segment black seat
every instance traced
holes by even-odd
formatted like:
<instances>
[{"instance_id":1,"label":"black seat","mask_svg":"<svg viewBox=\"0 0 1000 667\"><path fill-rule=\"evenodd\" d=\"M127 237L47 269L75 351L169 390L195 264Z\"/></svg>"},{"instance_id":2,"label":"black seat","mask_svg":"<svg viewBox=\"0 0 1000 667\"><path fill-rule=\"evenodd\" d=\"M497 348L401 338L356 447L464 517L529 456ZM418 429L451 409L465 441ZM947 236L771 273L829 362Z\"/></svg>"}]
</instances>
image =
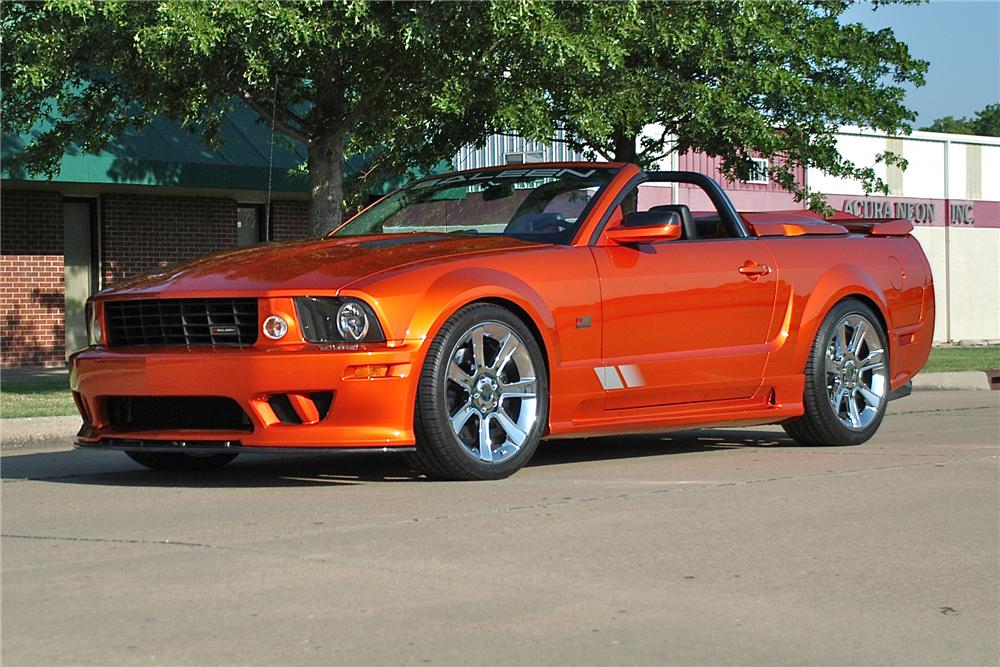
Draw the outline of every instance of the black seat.
<instances>
[{"instance_id":1,"label":"black seat","mask_svg":"<svg viewBox=\"0 0 1000 667\"><path fill-rule=\"evenodd\" d=\"M698 230L694 219L687 205L679 204L671 204L669 205L660 205L652 207L650 211L661 211L677 213L680 217L682 226L683 234L682 238L686 240L698 239Z\"/></svg>"}]
</instances>

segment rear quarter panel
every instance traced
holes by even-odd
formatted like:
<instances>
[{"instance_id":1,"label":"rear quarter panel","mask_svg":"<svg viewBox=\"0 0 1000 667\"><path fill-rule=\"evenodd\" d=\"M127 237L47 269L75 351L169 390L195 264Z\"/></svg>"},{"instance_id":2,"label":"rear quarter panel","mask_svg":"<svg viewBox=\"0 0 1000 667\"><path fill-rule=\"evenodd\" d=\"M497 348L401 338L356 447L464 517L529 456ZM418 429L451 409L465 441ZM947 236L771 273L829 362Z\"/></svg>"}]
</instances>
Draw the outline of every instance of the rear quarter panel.
<instances>
[{"instance_id":1,"label":"rear quarter panel","mask_svg":"<svg viewBox=\"0 0 1000 667\"><path fill-rule=\"evenodd\" d=\"M873 237L848 235L839 237L780 237L764 239L775 259L779 281L776 298L776 317L765 375L779 385L782 378L801 376L824 317L837 302L853 296L866 301L877 310L885 324L888 338L891 387L896 388L904 384L922 368L928 356L933 336L934 310L932 278L928 264L916 240L911 237Z\"/></svg>"}]
</instances>

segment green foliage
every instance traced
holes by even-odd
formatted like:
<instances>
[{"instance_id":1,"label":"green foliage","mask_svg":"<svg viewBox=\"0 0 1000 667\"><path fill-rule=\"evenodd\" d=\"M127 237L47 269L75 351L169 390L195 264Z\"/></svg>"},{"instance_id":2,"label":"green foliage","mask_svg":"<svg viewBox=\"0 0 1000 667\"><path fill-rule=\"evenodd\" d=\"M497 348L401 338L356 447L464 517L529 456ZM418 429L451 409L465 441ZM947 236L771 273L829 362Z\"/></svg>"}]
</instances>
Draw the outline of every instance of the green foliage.
<instances>
[{"instance_id":1,"label":"green foliage","mask_svg":"<svg viewBox=\"0 0 1000 667\"><path fill-rule=\"evenodd\" d=\"M4 57L2 63L4 132L28 132L47 116L53 124L28 147L22 159L33 173L54 174L63 151L75 140L84 151L98 149L130 125L139 126L162 114L198 132L211 144L218 142L221 120L239 98L279 132L308 146L316 232L339 222L344 154L377 150L383 168L430 165L482 135L492 111L488 106L468 103L484 96L482 48L490 42L489 5L435 2L418 4L356 0L291 2L226 0L211 2L51 1L42 3L7 3L2 21Z\"/></svg>"},{"instance_id":2,"label":"green foliage","mask_svg":"<svg viewBox=\"0 0 1000 667\"><path fill-rule=\"evenodd\" d=\"M1000 137L1000 103L995 103L987 106L977 112L973 118L956 118L949 116L936 119L931 125L919 129L927 131L958 134L964 134Z\"/></svg>"},{"instance_id":3,"label":"green foliage","mask_svg":"<svg viewBox=\"0 0 1000 667\"><path fill-rule=\"evenodd\" d=\"M922 84L927 63L911 58L905 45L895 39L889 30L872 31L859 24L842 24L839 19L849 2L647 2L635 0L621 3L562 2L531 12L510 51L515 77L524 81L534 103L512 118L514 126L535 138L550 136L556 123L564 124L574 146L605 158L652 164L672 151L698 150L721 158L728 176L745 179L750 174L752 155L771 159L771 178L819 208L823 200L797 188L793 176L795 168L814 166L832 174L860 180L868 190L888 190L870 167L854 165L836 151L836 129L842 125L859 125L890 133L905 132L914 115L903 104L903 82ZM899 156L884 154L882 161L901 164Z\"/></svg>"},{"instance_id":4,"label":"green foliage","mask_svg":"<svg viewBox=\"0 0 1000 667\"><path fill-rule=\"evenodd\" d=\"M721 157L728 176L747 178L753 154L771 159L771 178L819 208L823 199L798 188L793 177L796 168L814 166L836 175L860 179L867 189L887 190L870 167L860 167L842 158L836 150L836 127L850 123L892 133L903 132L914 115L902 105L904 82L922 83L925 66L888 32L839 22L847 3L839 0L715 2L496 0L489 2L424 2L221 0L214 2L51 0L39 3L7 2L2 20L4 58L0 64L4 131L26 132L48 115L54 124L22 156L32 171L52 174L69 143L77 140L84 151L97 149L129 125L142 125L158 114L174 119L216 143L223 114L240 98L280 132L308 146L314 230L328 229L341 219L344 154L370 154L372 164L349 185L359 189L379 177L427 167L498 130L516 131L532 138L549 139L557 126L565 126L573 146L606 158L653 164L670 151L698 150ZM901 163L897 155L885 154L883 161Z\"/></svg>"}]
</instances>

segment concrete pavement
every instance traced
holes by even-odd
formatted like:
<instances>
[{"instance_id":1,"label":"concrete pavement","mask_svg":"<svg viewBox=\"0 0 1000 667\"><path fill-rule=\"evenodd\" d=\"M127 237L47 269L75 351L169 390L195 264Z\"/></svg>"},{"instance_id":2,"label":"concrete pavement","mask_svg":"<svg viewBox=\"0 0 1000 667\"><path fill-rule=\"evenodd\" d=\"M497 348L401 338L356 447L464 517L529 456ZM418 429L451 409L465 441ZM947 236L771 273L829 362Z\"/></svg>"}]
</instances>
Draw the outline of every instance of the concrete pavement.
<instances>
[{"instance_id":1,"label":"concrete pavement","mask_svg":"<svg viewBox=\"0 0 1000 667\"><path fill-rule=\"evenodd\" d=\"M311 455L244 457L215 474L158 474L143 470L118 453L68 451L66 444L3 453L2 656L4 665L113 664L901 664L995 665L1000 659L1000 445L1000 392L923 392L894 403L879 435L855 448L797 448L774 427L544 444L532 465L506 481L486 483L431 483L415 480L399 459L330 457Z\"/></svg>"}]
</instances>

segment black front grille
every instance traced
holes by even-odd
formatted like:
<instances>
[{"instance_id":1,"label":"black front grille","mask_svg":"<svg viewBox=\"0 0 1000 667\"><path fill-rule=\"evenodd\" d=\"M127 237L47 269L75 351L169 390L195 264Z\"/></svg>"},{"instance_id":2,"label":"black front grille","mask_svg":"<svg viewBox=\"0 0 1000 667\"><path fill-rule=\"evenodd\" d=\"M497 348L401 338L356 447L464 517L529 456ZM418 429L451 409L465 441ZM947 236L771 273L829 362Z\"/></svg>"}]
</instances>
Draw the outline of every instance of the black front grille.
<instances>
[{"instance_id":1,"label":"black front grille","mask_svg":"<svg viewBox=\"0 0 1000 667\"><path fill-rule=\"evenodd\" d=\"M253 298L222 298L218 299L165 299L110 301L105 303L105 317L108 345L114 347L145 345L251 345L256 342L258 334L258 301Z\"/></svg>"},{"instance_id":2,"label":"black front grille","mask_svg":"<svg viewBox=\"0 0 1000 667\"><path fill-rule=\"evenodd\" d=\"M234 399L223 397L162 397L140 396L114 396L105 398L105 407L108 420L114 428L129 430L174 430L179 429L253 431L252 423L247 415Z\"/></svg>"}]
</instances>

